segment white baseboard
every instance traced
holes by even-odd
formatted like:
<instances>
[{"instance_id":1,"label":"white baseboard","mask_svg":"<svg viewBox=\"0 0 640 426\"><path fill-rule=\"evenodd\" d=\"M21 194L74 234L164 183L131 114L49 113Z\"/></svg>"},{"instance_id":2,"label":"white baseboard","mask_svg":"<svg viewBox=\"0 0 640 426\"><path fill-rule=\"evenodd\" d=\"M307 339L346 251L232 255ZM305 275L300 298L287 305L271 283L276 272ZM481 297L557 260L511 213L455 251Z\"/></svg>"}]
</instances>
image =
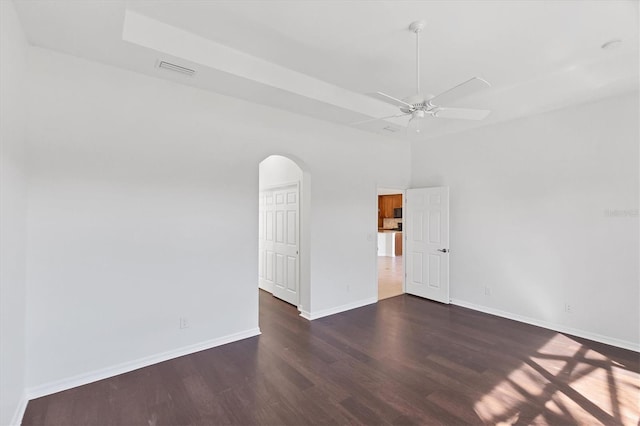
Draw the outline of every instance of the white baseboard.
<instances>
[{"instance_id":1,"label":"white baseboard","mask_svg":"<svg viewBox=\"0 0 640 426\"><path fill-rule=\"evenodd\" d=\"M476 304L457 299L452 299L451 303L455 305L486 313L513 320L537 326L559 332L564 333L591 340L622 348L638 352L640 352L640 344L632 342L614 338L569 327L563 325L540 320Z\"/></svg>"},{"instance_id":2,"label":"white baseboard","mask_svg":"<svg viewBox=\"0 0 640 426\"><path fill-rule=\"evenodd\" d=\"M17 406L12 419L10 423L11 426L20 426L22 422L24 416L28 401L26 393L23 394Z\"/></svg>"},{"instance_id":3,"label":"white baseboard","mask_svg":"<svg viewBox=\"0 0 640 426\"><path fill-rule=\"evenodd\" d=\"M342 305L335 307L313 312L306 311L302 310L300 316L308 320L313 320L350 310L377 303L378 299L374 297Z\"/></svg>"},{"instance_id":4,"label":"white baseboard","mask_svg":"<svg viewBox=\"0 0 640 426\"><path fill-rule=\"evenodd\" d=\"M26 395L29 400L41 397L111 377L182 356L230 343L261 334L259 327L244 331L194 344L157 354L97 370L85 373L68 378L47 383L27 389Z\"/></svg>"},{"instance_id":5,"label":"white baseboard","mask_svg":"<svg viewBox=\"0 0 640 426\"><path fill-rule=\"evenodd\" d=\"M300 313L299 315L304 318L308 320L312 320L311 314L307 311L302 309L299 309Z\"/></svg>"}]
</instances>

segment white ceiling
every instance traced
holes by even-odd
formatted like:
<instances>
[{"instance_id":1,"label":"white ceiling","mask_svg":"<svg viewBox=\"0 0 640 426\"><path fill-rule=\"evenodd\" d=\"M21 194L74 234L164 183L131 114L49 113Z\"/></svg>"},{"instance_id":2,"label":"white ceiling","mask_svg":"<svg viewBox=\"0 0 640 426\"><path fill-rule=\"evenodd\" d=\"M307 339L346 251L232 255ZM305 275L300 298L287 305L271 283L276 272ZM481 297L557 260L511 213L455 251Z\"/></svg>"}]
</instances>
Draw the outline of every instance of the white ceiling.
<instances>
[{"instance_id":1,"label":"white ceiling","mask_svg":"<svg viewBox=\"0 0 640 426\"><path fill-rule=\"evenodd\" d=\"M421 137L428 138L619 94L639 89L638 1L515 0L427 1L257 1L41 0L16 0L17 10L30 43L131 70L341 124L397 113L396 108L368 95L380 91L402 98L415 93L415 35L406 28L417 18L428 21L421 39L421 85L424 92L437 94L475 75L490 81L492 87L449 106L458 106L491 109L493 113L482 122L430 118L428 129ZM403 131L392 133L383 128L401 129L407 118L361 124L361 129L403 138ZM192 78L154 67L160 58L197 70ZM599 46L612 39L624 40L619 49L605 50Z\"/></svg>"}]
</instances>

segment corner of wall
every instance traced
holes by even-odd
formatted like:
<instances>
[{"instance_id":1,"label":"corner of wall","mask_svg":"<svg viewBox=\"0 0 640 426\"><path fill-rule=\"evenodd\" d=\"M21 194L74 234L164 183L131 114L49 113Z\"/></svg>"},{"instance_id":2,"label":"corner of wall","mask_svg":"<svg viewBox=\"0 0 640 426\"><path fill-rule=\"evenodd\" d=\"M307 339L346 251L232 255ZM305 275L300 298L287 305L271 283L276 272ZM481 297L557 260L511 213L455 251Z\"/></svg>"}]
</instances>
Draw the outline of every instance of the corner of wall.
<instances>
[{"instance_id":1,"label":"corner of wall","mask_svg":"<svg viewBox=\"0 0 640 426\"><path fill-rule=\"evenodd\" d=\"M29 401L25 390L22 395L16 408L9 425L13 426L17 426L21 425L27 406Z\"/></svg>"},{"instance_id":2,"label":"corner of wall","mask_svg":"<svg viewBox=\"0 0 640 426\"><path fill-rule=\"evenodd\" d=\"M26 106L24 94L28 44L12 1L0 1L0 86L2 93L0 101L0 159L1 163L0 172L0 268L0 338L0 378L0 424L19 424L27 404L24 393L26 374L26 195L26 165L25 142Z\"/></svg>"}]
</instances>

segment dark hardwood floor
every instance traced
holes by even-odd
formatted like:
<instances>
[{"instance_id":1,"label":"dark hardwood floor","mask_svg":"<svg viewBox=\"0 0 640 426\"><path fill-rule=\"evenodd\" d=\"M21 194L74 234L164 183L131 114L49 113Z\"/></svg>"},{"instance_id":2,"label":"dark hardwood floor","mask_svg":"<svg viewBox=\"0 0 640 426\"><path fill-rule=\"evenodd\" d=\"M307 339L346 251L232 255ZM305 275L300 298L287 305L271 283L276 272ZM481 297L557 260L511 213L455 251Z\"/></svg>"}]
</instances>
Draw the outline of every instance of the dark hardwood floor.
<instances>
[{"instance_id":1,"label":"dark hardwood floor","mask_svg":"<svg viewBox=\"0 0 640 426\"><path fill-rule=\"evenodd\" d=\"M632 352L454 306L447 306L403 294L369 306L310 322L300 318L295 308L261 291L260 298L260 336L186 356L101 381L31 401L24 416L23 425L201 425L420 424L519 424L575 424L638 425L640 409L640 355Z\"/></svg>"}]
</instances>

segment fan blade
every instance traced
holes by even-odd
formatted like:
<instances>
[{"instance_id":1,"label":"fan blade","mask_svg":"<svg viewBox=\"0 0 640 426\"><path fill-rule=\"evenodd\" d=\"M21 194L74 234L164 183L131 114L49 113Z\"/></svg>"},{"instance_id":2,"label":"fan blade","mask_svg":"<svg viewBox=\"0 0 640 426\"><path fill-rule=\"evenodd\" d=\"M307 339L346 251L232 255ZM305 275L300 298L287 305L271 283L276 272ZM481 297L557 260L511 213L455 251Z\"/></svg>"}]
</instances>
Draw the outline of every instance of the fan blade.
<instances>
[{"instance_id":1,"label":"fan blade","mask_svg":"<svg viewBox=\"0 0 640 426\"><path fill-rule=\"evenodd\" d=\"M490 110L469 109L463 108L453 108L439 107L433 111L433 115L437 118L457 119L476 120L481 120L485 118L490 114Z\"/></svg>"},{"instance_id":2,"label":"fan blade","mask_svg":"<svg viewBox=\"0 0 640 426\"><path fill-rule=\"evenodd\" d=\"M396 105L401 105L406 106L412 109L414 108L413 105L410 104L406 102L391 96L381 92L376 92L376 94L387 98L394 101Z\"/></svg>"},{"instance_id":3,"label":"fan blade","mask_svg":"<svg viewBox=\"0 0 640 426\"><path fill-rule=\"evenodd\" d=\"M406 113L404 114L395 115L389 116L376 118L350 123L348 124L353 125L357 125L375 121L401 117L408 115L410 115L410 113Z\"/></svg>"},{"instance_id":4,"label":"fan blade","mask_svg":"<svg viewBox=\"0 0 640 426\"><path fill-rule=\"evenodd\" d=\"M442 104L451 104L455 100L465 97L477 91L491 86L488 82L481 78L477 77L474 77L437 95L429 100L429 102L437 105Z\"/></svg>"}]
</instances>

